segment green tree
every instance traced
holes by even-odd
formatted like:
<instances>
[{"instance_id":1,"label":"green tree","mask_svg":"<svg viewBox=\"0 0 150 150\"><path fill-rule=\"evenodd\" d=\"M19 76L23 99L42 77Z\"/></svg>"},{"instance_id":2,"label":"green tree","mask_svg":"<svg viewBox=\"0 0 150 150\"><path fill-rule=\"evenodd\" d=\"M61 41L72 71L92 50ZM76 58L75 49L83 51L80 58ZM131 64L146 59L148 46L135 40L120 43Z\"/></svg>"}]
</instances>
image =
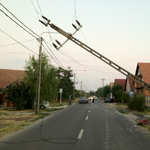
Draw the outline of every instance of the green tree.
<instances>
[{"instance_id":1,"label":"green tree","mask_svg":"<svg viewBox=\"0 0 150 150\"><path fill-rule=\"evenodd\" d=\"M101 87L97 89L97 96L99 97L103 97L103 87L102 89Z\"/></svg>"},{"instance_id":2,"label":"green tree","mask_svg":"<svg viewBox=\"0 0 150 150\"><path fill-rule=\"evenodd\" d=\"M57 69L52 66L49 62L48 56L47 55L43 53L42 55L41 62L41 79L40 92L40 96L41 100L45 100L50 101L54 99L57 95L58 91L58 87L59 81L56 77L57 71ZM31 57L30 57L28 62L26 62L25 71L26 75L25 79L24 79L27 84L31 86L30 87L29 93L31 97L35 100L36 94L37 83L38 65L38 59L37 59L33 56Z\"/></svg>"},{"instance_id":3,"label":"green tree","mask_svg":"<svg viewBox=\"0 0 150 150\"><path fill-rule=\"evenodd\" d=\"M18 80L8 86L7 87L5 91L7 96L6 95L6 99L9 103L10 102L12 101L13 103L13 107L14 107L18 110L20 110L24 108L32 108L33 102L33 97L30 96L28 90L29 92L30 87L23 81L20 80L19 82Z\"/></svg>"},{"instance_id":4,"label":"green tree","mask_svg":"<svg viewBox=\"0 0 150 150\"><path fill-rule=\"evenodd\" d=\"M111 91L110 86L110 85L106 85L103 90L103 94L105 98Z\"/></svg>"},{"instance_id":5,"label":"green tree","mask_svg":"<svg viewBox=\"0 0 150 150\"><path fill-rule=\"evenodd\" d=\"M73 86L74 84L72 80L71 79L73 76L73 72L69 66L66 71L65 69L64 69L60 67L57 69L57 78L58 78L60 82L59 83L59 89L61 88L63 89L63 93L62 94L63 100L66 99L68 99L69 95L73 95Z\"/></svg>"}]
</instances>

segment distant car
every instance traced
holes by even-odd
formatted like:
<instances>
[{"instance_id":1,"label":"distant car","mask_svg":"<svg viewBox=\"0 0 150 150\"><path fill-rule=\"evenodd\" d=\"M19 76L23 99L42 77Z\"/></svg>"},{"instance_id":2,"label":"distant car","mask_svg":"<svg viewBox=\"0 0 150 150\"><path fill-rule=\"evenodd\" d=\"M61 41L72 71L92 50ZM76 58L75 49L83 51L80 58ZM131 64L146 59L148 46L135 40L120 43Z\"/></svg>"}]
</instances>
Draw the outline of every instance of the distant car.
<instances>
[{"instance_id":1,"label":"distant car","mask_svg":"<svg viewBox=\"0 0 150 150\"><path fill-rule=\"evenodd\" d=\"M79 101L79 105L81 103L88 103L88 99L85 97L80 97Z\"/></svg>"},{"instance_id":2,"label":"distant car","mask_svg":"<svg viewBox=\"0 0 150 150\"><path fill-rule=\"evenodd\" d=\"M107 102L111 102L111 98L105 98L104 102L107 103Z\"/></svg>"},{"instance_id":3,"label":"distant car","mask_svg":"<svg viewBox=\"0 0 150 150\"><path fill-rule=\"evenodd\" d=\"M42 109L46 109L45 108L49 107L49 102L45 100L44 100L40 103L39 107ZM34 108L36 104L36 103L35 101L34 104Z\"/></svg>"},{"instance_id":4,"label":"distant car","mask_svg":"<svg viewBox=\"0 0 150 150\"><path fill-rule=\"evenodd\" d=\"M91 96L87 99L91 100L92 98L92 96Z\"/></svg>"}]
</instances>

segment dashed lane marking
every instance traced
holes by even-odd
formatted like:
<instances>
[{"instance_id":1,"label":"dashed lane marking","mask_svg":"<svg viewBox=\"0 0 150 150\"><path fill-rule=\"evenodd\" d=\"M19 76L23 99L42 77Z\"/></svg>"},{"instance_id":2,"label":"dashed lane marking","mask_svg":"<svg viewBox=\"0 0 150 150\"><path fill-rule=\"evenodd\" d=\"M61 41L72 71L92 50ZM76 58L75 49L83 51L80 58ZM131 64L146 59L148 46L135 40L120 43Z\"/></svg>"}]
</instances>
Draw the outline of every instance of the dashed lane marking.
<instances>
[{"instance_id":1,"label":"dashed lane marking","mask_svg":"<svg viewBox=\"0 0 150 150\"><path fill-rule=\"evenodd\" d=\"M87 115L85 120L88 120L88 116Z\"/></svg>"},{"instance_id":2,"label":"dashed lane marking","mask_svg":"<svg viewBox=\"0 0 150 150\"><path fill-rule=\"evenodd\" d=\"M78 136L78 139L81 139L84 131L84 129L81 129L81 130Z\"/></svg>"}]
</instances>

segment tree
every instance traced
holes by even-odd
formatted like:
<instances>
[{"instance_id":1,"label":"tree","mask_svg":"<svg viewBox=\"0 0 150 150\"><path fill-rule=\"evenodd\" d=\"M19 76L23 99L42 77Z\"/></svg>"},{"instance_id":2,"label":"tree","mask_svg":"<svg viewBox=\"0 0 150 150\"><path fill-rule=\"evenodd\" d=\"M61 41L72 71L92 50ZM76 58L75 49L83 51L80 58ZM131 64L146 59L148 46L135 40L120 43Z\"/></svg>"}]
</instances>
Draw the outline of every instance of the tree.
<instances>
[{"instance_id":1,"label":"tree","mask_svg":"<svg viewBox=\"0 0 150 150\"><path fill-rule=\"evenodd\" d=\"M68 69L66 70L60 67L57 69L57 77L59 80L59 89L61 88L63 89L63 93L62 95L63 99L68 99L69 95L73 95L73 86L74 84L72 80L70 79L73 77L73 73L70 67L66 68Z\"/></svg>"},{"instance_id":2,"label":"tree","mask_svg":"<svg viewBox=\"0 0 150 150\"><path fill-rule=\"evenodd\" d=\"M102 89L101 87L97 89L97 96L99 97L103 97L103 87Z\"/></svg>"},{"instance_id":3,"label":"tree","mask_svg":"<svg viewBox=\"0 0 150 150\"><path fill-rule=\"evenodd\" d=\"M105 98L111 91L110 86L110 85L106 85L103 90L103 94Z\"/></svg>"},{"instance_id":4,"label":"tree","mask_svg":"<svg viewBox=\"0 0 150 150\"><path fill-rule=\"evenodd\" d=\"M118 102L121 102L122 101L123 87L120 85L114 85L112 88L112 93L115 98Z\"/></svg>"},{"instance_id":5,"label":"tree","mask_svg":"<svg viewBox=\"0 0 150 150\"><path fill-rule=\"evenodd\" d=\"M40 100L46 100L50 102L52 100L57 96L58 91L58 87L59 81L56 77L57 71L57 69L52 66L49 62L48 57L47 55L43 53L42 55L41 62L41 77L40 94ZM24 79L27 84L31 86L30 87L29 93L31 97L35 100L36 94L37 83L38 65L38 59L34 59L36 58L33 56L28 60L30 61L26 62L25 71L26 75L25 79Z\"/></svg>"},{"instance_id":6,"label":"tree","mask_svg":"<svg viewBox=\"0 0 150 150\"><path fill-rule=\"evenodd\" d=\"M14 107L18 110L20 110L24 108L32 108L33 102L33 97L30 96L28 90L29 92L30 87L25 82L20 80L19 82L18 80L12 83L13 84L8 85L5 91L7 96L6 95L6 100L9 102L13 102L13 107Z\"/></svg>"}]
</instances>

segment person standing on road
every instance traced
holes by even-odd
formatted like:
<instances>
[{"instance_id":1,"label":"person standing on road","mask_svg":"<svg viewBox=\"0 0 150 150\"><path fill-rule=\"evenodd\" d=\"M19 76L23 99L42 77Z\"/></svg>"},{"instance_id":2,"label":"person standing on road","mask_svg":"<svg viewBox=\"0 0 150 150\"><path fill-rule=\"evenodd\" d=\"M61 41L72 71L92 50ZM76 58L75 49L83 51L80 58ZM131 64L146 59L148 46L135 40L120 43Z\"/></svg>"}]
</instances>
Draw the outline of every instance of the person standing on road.
<instances>
[{"instance_id":1,"label":"person standing on road","mask_svg":"<svg viewBox=\"0 0 150 150\"><path fill-rule=\"evenodd\" d=\"M92 101L94 104L94 99L95 99L94 95L92 95Z\"/></svg>"},{"instance_id":2,"label":"person standing on road","mask_svg":"<svg viewBox=\"0 0 150 150\"><path fill-rule=\"evenodd\" d=\"M71 100L71 96L73 95L69 95L69 105L73 104L72 103Z\"/></svg>"}]
</instances>

